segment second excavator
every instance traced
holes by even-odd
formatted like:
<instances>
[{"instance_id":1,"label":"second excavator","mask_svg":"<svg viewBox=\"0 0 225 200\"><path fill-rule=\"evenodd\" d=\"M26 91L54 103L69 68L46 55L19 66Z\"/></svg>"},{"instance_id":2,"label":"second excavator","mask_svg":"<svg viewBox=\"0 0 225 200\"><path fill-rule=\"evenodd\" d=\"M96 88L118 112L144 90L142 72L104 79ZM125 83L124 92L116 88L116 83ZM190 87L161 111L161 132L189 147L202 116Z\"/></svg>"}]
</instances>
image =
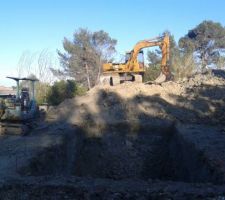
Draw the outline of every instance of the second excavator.
<instances>
[{"instance_id":1,"label":"second excavator","mask_svg":"<svg viewBox=\"0 0 225 200\"><path fill-rule=\"evenodd\" d=\"M12 94L4 95L0 96L0 135L8 135L6 134L12 135L10 134L17 135L23 135L27 134L29 126L28 126L38 113L38 107L35 98L34 92L35 88L35 83L39 80L35 79L28 78L6 77L15 81L16 81L17 85L17 90L16 95L10 95ZM27 81L31 82L32 90L32 94L31 99L29 93L29 88L23 87L20 92L20 86L19 82L22 80L23 81Z\"/></svg>"},{"instance_id":2,"label":"second excavator","mask_svg":"<svg viewBox=\"0 0 225 200\"><path fill-rule=\"evenodd\" d=\"M161 37L157 37L153 39L150 39L139 41L130 52L126 53L125 59L125 63L107 63L103 64L103 68L102 69L103 73L101 77L100 78L100 82L104 84L117 85L126 81L142 82L143 80L143 76L145 72L144 57L143 49L145 48L157 46L160 47L162 53L161 66L161 72L159 76L154 82L157 83L161 83L171 79L171 73L169 67L169 51L170 47L169 36L170 35L166 34L165 35Z\"/></svg>"}]
</instances>

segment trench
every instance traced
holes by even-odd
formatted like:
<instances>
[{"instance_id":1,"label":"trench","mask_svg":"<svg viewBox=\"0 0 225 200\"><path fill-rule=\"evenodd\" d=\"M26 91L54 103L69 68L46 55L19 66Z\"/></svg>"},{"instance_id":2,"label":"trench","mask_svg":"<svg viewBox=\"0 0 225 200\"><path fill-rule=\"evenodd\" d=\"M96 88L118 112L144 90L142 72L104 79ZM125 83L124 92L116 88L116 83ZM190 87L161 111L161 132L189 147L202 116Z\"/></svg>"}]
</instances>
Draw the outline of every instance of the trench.
<instances>
[{"instance_id":1,"label":"trench","mask_svg":"<svg viewBox=\"0 0 225 200\"><path fill-rule=\"evenodd\" d=\"M64 136L61 143L44 149L36 156L30 160L28 165L19 169L18 172L21 176L53 176L57 175L64 176L69 176L99 178L103 178L115 180L134 179L148 180L150 179L178 181L196 183L205 183L209 182L217 184L223 184L224 182L217 170L212 168L206 163L207 158L192 144L184 140L174 126L152 128L151 125L138 127L138 129L131 131L129 123L122 127L117 125L113 126L109 126L103 130L99 130L98 136L91 136L85 129L77 128L69 131Z\"/></svg>"}]
</instances>

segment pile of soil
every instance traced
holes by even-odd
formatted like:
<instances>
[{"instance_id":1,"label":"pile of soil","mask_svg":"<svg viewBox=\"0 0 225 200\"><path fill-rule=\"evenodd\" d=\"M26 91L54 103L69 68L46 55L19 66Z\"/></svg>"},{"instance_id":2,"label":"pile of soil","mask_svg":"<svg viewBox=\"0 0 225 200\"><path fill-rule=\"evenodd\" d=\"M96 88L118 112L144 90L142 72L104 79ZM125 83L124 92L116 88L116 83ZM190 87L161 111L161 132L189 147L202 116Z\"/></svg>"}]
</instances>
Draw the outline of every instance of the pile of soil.
<instances>
[{"instance_id":1,"label":"pile of soil","mask_svg":"<svg viewBox=\"0 0 225 200\"><path fill-rule=\"evenodd\" d=\"M143 122L155 119L168 119L176 122L189 123L195 123L220 124L225 122L225 79L224 77L225 71L210 71L200 74L196 74L187 79L175 82L167 82L160 84L140 84L128 82L117 86L97 86L89 91L85 96L76 97L65 101L58 106L50 108L47 119L50 121L66 121L71 124L79 125L92 126L97 124L100 125L110 123L126 121Z\"/></svg>"}]
</instances>

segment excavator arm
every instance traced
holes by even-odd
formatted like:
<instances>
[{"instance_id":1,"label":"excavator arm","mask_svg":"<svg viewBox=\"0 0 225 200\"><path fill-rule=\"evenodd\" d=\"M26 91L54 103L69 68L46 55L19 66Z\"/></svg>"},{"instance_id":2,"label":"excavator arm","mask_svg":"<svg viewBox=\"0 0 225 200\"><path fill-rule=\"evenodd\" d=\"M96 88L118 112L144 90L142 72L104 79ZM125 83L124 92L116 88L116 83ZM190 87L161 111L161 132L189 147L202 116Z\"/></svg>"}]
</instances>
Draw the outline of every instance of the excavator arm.
<instances>
[{"instance_id":1,"label":"excavator arm","mask_svg":"<svg viewBox=\"0 0 225 200\"><path fill-rule=\"evenodd\" d=\"M167 34L163 37L158 37L154 39L147 40L143 40L139 42L136 44L131 52L131 56L127 63L127 70L131 70L132 71L134 66L138 63L137 58L139 53L142 49L155 46L159 46L162 52L161 69L162 73L166 76L169 76L170 73L168 65L169 57L169 37Z\"/></svg>"}]
</instances>

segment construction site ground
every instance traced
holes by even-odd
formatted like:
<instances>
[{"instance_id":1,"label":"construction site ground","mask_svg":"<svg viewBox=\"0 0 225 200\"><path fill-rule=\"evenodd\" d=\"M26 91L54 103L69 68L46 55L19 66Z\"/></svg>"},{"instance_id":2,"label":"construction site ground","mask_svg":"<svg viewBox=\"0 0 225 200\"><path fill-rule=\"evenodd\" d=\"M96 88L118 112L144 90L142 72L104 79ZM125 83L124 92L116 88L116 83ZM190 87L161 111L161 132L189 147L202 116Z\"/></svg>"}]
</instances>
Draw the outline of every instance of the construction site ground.
<instances>
[{"instance_id":1,"label":"construction site ground","mask_svg":"<svg viewBox=\"0 0 225 200\"><path fill-rule=\"evenodd\" d=\"M0 199L149 199L225 199L225 71L217 70L194 75L189 78L178 81L172 81L160 84L125 83L117 86L96 86L85 95L66 100L56 107L50 107L45 118L35 122L31 131L26 136L6 135L0 136Z\"/></svg>"}]
</instances>

